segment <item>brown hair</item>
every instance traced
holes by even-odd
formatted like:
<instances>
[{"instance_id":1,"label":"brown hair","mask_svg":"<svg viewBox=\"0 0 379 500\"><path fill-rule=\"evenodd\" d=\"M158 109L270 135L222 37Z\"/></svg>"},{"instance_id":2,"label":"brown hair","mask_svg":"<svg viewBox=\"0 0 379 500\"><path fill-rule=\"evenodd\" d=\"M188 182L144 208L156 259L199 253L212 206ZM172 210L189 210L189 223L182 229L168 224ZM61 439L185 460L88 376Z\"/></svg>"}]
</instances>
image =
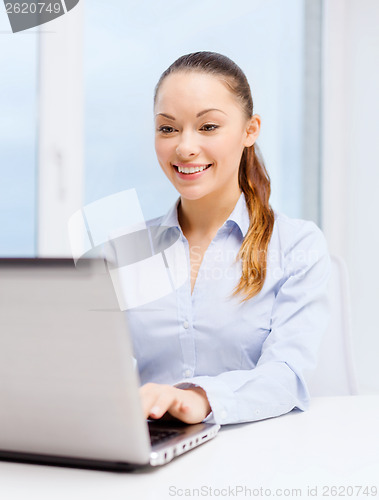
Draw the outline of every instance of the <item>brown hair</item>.
<instances>
[{"instance_id":1,"label":"brown hair","mask_svg":"<svg viewBox=\"0 0 379 500\"><path fill-rule=\"evenodd\" d=\"M239 169L239 187L244 193L249 214L250 223L249 228L240 248L237 258L242 260L242 274L239 282L232 295L240 293L244 296L243 301L250 299L261 291L266 277L267 257L267 250L274 224L274 213L269 204L269 199L271 190L270 179L258 148L255 144L250 147L245 147L241 157ZM202 51L184 55L173 62L161 76L155 88L154 97L155 106L158 91L163 80L170 74L181 71L197 71L217 76L235 96L242 107L247 119L253 117L253 102L250 87L246 77L240 67L227 57L215 52Z\"/></svg>"}]
</instances>

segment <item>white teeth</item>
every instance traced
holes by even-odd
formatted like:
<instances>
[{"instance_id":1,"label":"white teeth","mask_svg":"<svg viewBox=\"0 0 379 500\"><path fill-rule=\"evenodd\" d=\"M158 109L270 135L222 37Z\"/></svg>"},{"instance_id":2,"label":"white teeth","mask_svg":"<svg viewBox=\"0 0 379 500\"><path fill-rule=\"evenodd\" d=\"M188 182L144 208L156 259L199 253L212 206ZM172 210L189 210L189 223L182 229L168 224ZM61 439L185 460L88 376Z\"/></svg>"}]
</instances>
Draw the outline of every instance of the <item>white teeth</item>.
<instances>
[{"instance_id":1,"label":"white teeth","mask_svg":"<svg viewBox=\"0 0 379 500\"><path fill-rule=\"evenodd\" d=\"M196 167L185 167L177 166L179 172L187 174L189 174L202 171L208 167L208 165L202 165L204 166Z\"/></svg>"}]
</instances>

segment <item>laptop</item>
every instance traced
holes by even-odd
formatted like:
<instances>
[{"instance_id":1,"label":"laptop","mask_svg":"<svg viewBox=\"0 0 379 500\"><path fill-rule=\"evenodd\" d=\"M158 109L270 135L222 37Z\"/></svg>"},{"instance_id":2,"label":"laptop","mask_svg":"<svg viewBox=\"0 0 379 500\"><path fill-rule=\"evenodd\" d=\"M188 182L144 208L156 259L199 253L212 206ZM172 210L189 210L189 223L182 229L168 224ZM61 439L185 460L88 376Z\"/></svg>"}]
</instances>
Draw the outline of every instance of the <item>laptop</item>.
<instances>
[{"instance_id":1,"label":"laptop","mask_svg":"<svg viewBox=\"0 0 379 500\"><path fill-rule=\"evenodd\" d=\"M202 423L190 425L163 419L148 422L144 417L139 396L140 383L133 355L132 346L125 314L120 310L105 259L99 258L82 258L75 265L73 259L37 258L1 258L0 266L0 460L107 470L127 470L166 464L175 457L213 438L219 430L219 425Z\"/></svg>"}]
</instances>

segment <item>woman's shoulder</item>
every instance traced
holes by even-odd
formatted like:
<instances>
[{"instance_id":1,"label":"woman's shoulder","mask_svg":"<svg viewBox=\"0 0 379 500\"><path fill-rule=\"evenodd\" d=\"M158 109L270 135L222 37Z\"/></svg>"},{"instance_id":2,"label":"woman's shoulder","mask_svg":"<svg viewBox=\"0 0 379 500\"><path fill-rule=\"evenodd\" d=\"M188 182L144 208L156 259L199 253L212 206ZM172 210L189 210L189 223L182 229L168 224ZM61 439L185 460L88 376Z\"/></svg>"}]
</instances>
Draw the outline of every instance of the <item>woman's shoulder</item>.
<instances>
[{"instance_id":1,"label":"woman's shoulder","mask_svg":"<svg viewBox=\"0 0 379 500\"><path fill-rule=\"evenodd\" d=\"M310 228L313 226L313 229L320 230L316 223L310 220L299 218L291 217L280 211L273 210L275 218L275 223L277 227L283 230L291 232L292 231L296 231L300 230L306 226Z\"/></svg>"},{"instance_id":2,"label":"woman's shoulder","mask_svg":"<svg viewBox=\"0 0 379 500\"><path fill-rule=\"evenodd\" d=\"M276 247L284 256L296 252L311 252L321 254L328 253L327 245L325 237L321 229L314 221L298 218L291 217L279 211L274 210L275 219L272 237L272 246Z\"/></svg>"}]
</instances>

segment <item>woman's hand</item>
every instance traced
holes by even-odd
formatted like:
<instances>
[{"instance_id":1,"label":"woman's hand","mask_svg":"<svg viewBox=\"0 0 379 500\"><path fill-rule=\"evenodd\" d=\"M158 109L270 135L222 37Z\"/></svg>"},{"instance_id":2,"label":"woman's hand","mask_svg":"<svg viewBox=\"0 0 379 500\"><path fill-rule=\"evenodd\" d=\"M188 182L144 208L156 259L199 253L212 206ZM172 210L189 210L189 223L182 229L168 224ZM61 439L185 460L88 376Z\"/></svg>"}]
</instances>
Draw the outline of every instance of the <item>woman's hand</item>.
<instances>
[{"instance_id":1,"label":"woman's hand","mask_svg":"<svg viewBox=\"0 0 379 500\"><path fill-rule=\"evenodd\" d=\"M205 391L201 388L197 387L186 389L181 389L168 385L151 383L147 383L140 388L140 394L144 413L146 418L150 417L156 419L160 418L167 412L174 417L186 423L192 424L201 422L210 412L211 410Z\"/></svg>"}]
</instances>

